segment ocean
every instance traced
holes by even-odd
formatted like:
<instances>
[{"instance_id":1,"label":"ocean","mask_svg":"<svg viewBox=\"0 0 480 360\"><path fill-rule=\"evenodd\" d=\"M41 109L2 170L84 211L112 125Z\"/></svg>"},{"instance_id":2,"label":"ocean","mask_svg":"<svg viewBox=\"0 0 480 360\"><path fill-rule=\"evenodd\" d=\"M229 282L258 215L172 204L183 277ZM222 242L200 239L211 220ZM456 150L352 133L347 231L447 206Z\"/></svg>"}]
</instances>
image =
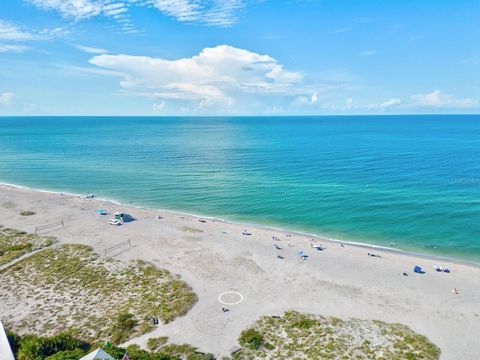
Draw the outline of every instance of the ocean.
<instances>
[{"instance_id":1,"label":"ocean","mask_svg":"<svg viewBox=\"0 0 480 360\"><path fill-rule=\"evenodd\" d=\"M236 221L278 227L350 241L397 248L403 250L480 262L480 115L402 116L232 117L0 117L0 182L47 190L80 194L93 193L97 196L140 206L186 212Z\"/></svg>"}]
</instances>

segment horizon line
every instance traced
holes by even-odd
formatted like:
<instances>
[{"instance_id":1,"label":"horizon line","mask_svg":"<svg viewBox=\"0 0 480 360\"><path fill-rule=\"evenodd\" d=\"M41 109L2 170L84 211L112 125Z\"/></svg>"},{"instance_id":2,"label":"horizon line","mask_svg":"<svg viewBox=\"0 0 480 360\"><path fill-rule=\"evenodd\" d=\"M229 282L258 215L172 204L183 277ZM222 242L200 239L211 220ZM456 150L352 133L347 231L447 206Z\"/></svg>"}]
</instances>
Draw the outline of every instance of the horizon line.
<instances>
[{"instance_id":1,"label":"horizon line","mask_svg":"<svg viewBox=\"0 0 480 360\"><path fill-rule=\"evenodd\" d=\"M332 117L370 117L374 116L379 117L408 116L480 116L480 113L409 113L405 114L292 114L276 115L272 114L266 115L267 114L253 115L90 115L16 115L0 115L0 118L7 118L36 117L40 118L43 117L103 117L105 118L110 117L125 117L123 118L132 117L155 118L228 118L232 118L236 117L238 118L261 117Z\"/></svg>"}]
</instances>

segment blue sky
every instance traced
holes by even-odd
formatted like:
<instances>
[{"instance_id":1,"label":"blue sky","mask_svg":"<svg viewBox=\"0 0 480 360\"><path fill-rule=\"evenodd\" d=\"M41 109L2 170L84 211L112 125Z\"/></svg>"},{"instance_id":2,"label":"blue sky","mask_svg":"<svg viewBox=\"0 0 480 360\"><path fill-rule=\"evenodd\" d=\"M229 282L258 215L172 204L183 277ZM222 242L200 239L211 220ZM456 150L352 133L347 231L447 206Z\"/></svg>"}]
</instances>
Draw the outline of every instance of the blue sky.
<instances>
[{"instance_id":1,"label":"blue sky","mask_svg":"<svg viewBox=\"0 0 480 360\"><path fill-rule=\"evenodd\" d=\"M0 115L254 115L451 113L480 113L480 2L476 0L382 0L29 0L2 1L0 9Z\"/></svg>"}]
</instances>

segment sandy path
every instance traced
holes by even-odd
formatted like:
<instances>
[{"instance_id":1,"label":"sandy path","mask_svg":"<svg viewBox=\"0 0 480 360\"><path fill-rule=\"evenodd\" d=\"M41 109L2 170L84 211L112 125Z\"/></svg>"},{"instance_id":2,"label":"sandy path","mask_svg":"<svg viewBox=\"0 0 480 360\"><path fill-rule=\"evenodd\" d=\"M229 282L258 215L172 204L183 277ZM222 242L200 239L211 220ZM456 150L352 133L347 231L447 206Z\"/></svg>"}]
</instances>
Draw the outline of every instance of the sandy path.
<instances>
[{"instance_id":1,"label":"sandy path","mask_svg":"<svg viewBox=\"0 0 480 360\"><path fill-rule=\"evenodd\" d=\"M477 359L480 352L480 268L466 264L437 260L406 254L335 243L317 239L327 247L323 252L310 247L310 237L292 233L290 238L284 231L249 226L252 236L241 235L244 226L210 219L203 223L193 216L135 208L102 201L16 188L1 185L0 189L0 224L31 232L37 225L65 220L65 227L48 232L61 241L88 244L101 254L105 248L132 238L132 247L121 249L112 255L120 259L144 259L178 274L191 285L199 297L199 301L188 315L133 341L145 345L147 338L165 335L175 342L185 342L219 355L228 353L242 330L263 314L278 314L290 309L343 318L353 317L402 323L427 336L442 349L442 359ZM135 216L138 220L119 227L108 226L108 218L97 215L94 210L104 208L112 212L123 210ZM229 290L241 293L244 299L238 305L226 306L231 310L224 314L217 296ZM440 263L452 269L451 274L433 272L432 266ZM428 273L421 275L411 273L415 264L423 266ZM18 214L22 209L35 211L36 215L24 218ZM308 261L301 260L297 254L302 250L309 255ZM1 204L9 201L16 204L15 208L3 208ZM236 294L224 296L227 301L236 302ZM366 254L373 251L383 257L377 259ZM450 292L455 286L460 292L457 296ZM272 235L279 237L281 241L272 241ZM278 254L284 255L285 259L277 259ZM410 274L406 277L402 275L405 270ZM10 316L2 313L1 319ZM284 249L276 250L274 244ZM159 213L163 218L155 219Z\"/></svg>"}]
</instances>

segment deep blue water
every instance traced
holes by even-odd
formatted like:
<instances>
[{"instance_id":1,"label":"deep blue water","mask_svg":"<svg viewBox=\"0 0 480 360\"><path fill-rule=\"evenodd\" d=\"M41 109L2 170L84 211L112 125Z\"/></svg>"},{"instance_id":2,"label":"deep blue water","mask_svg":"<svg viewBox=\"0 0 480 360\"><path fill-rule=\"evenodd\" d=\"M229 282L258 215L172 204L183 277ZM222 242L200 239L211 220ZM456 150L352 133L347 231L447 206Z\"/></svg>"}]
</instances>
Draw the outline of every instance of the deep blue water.
<instances>
[{"instance_id":1,"label":"deep blue water","mask_svg":"<svg viewBox=\"0 0 480 360\"><path fill-rule=\"evenodd\" d=\"M150 207L184 211L232 220L278 226L348 240L388 246L392 241L401 249L480 261L480 116L476 115L445 116L260 117L242 118L216 118L74 117L0 118L0 181L37 188L83 194L89 193L127 203Z\"/></svg>"}]
</instances>

